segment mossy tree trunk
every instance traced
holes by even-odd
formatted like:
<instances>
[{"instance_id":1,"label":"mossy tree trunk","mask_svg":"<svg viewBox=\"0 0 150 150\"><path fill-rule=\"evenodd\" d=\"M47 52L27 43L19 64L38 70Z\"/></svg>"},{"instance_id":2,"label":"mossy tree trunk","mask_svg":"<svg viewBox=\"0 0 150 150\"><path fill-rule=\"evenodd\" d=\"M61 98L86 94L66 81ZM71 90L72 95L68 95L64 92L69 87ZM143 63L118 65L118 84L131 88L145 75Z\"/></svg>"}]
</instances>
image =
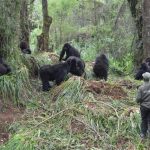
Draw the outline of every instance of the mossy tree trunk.
<instances>
[{"instance_id":1,"label":"mossy tree trunk","mask_svg":"<svg viewBox=\"0 0 150 150\"><path fill-rule=\"evenodd\" d=\"M150 0L144 0L143 5L143 49L144 47L143 52L143 58L147 58L149 56L150 58Z\"/></svg>"},{"instance_id":2,"label":"mossy tree trunk","mask_svg":"<svg viewBox=\"0 0 150 150\"><path fill-rule=\"evenodd\" d=\"M19 27L19 18L20 6L21 0L9 1L11 0L1 0L0 3L0 36L0 54L1 56L6 58L13 55L13 53L17 50L15 49L18 43Z\"/></svg>"},{"instance_id":3,"label":"mossy tree trunk","mask_svg":"<svg viewBox=\"0 0 150 150\"><path fill-rule=\"evenodd\" d=\"M142 0L128 0L128 1L130 8L130 9L132 16L134 19L137 30L136 43L136 48L134 52L134 63L137 68L141 63L142 62L144 57L143 42L143 38L142 34L143 24L142 9Z\"/></svg>"},{"instance_id":4,"label":"mossy tree trunk","mask_svg":"<svg viewBox=\"0 0 150 150\"><path fill-rule=\"evenodd\" d=\"M149 56L150 58L150 0L128 0L130 7L131 13L135 21L135 22L137 29L137 37L136 46L136 50L134 54L134 57L135 65L138 66L142 63L143 60Z\"/></svg>"},{"instance_id":5,"label":"mossy tree trunk","mask_svg":"<svg viewBox=\"0 0 150 150\"><path fill-rule=\"evenodd\" d=\"M29 20L29 13L28 8L29 4L28 0L22 0L21 3L20 18L20 29L21 31L20 40L23 41L27 42L28 46L30 45L29 42L30 35Z\"/></svg>"},{"instance_id":6,"label":"mossy tree trunk","mask_svg":"<svg viewBox=\"0 0 150 150\"><path fill-rule=\"evenodd\" d=\"M42 0L42 4L43 20L43 24L42 33L38 36L37 37L37 44L38 50L43 51L48 51L49 49L49 32L50 26L52 22L52 16L51 18L48 14L48 5L47 0Z\"/></svg>"}]
</instances>

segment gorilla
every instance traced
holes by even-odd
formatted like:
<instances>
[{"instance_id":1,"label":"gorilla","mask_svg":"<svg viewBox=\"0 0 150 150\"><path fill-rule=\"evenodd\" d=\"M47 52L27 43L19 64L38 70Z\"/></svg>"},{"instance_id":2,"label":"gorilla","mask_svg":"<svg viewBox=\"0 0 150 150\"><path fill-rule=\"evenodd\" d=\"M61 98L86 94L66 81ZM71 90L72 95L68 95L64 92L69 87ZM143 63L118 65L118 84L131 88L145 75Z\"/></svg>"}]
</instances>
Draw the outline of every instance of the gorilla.
<instances>
[{"instance_id":1,"label":"gorilla","mask_svg":"<svg viewBox=\"0 0 150 150\"><path fill-rule=\"evenodd\" d=\"M107 80L109 67L109 61L106 56L105 54L102 54L96 58L95 63L93 67L93 71L96 77L100 78L101 79L105 79L105 82Z\"/></svg>"},{"instance_id":2,"label":"gorilla","mask_svg":"<svg viewBox=\"0 0 150 150\"><path fill-rule=\"evenodd\" d=\"M20 43L20 48L22 52L22 53L27 54L31 54L31 51L27 43L28 42L22 41Z\"/></svg>"},{"instance_id":3,"label":"gorilla","mask_svg":"<svg viewBox=\"0 0 150 150\"><path fill-rule=\"evenodd\" d=\"M60 54L60 56L59 61L64 60L65 61L71 56L75 56L80 58L80 54L77 49L76 49L69 44L70 43L65 43ZM63 57L65 54L66 52L66 56L63 60Z\"/></svg>"},{"instance_id":4,"label":"gorilla","mask_svg":"<svg viewBox=\"0 0 150 150\"><path fill-rule=\"evenodd\" d=\"M11 68L4 62L2 57L0 57L0 76L7 74L11 72Z\"/></svg>"},{"instance_id":5,"label":"gorilla","mask_svg":"<svg viewBox=\"0 0 150 150\"><path fill-rule=\"evenodd\" d=\"M150 57L149 57L145 59L145 61L148 65L149 67L150 65Z\"/></svg>"},{"instance_id":6,"label":"gorilla","mask_svg":"<svg viewBox=\"0 0 150 150\"><path fill-rule=\"evenodd\" d=\"M150 72L150 67L147 62L143 62L145 63L142 63L135 76L135 79L138 80L142 80L143 79L142 74L146 72Z\"/></svg>"},{"instance_id":7,"label":"gorilla","mask_svg":"<svg viewBox=\"0 0 150 150\"><path fill-rule=\"evenodd\" d=\"M79 58L74 56L71 56L66 60L71 64L70 69L70 73L77 76L82 76L82 75L85 71L85 64L83 60Z\"/></svg>"},{"instance_id":8,"label":"gorilla","mask_svg":"<svg viewBox=\"0 0 150 150\"><path fill-rule=\"evenodd\" d=\"M41 67L40 66L39 73L40 77L42 81L42 85L43 91L48 91L51 87L49 83L49 81L55 81L56 83L56 85L60 85L63 80L64 82L65 77L66 77L70 70L70 61L67 61L65 62L53 65L45 65Z\"/></svg>"}]
</instances>

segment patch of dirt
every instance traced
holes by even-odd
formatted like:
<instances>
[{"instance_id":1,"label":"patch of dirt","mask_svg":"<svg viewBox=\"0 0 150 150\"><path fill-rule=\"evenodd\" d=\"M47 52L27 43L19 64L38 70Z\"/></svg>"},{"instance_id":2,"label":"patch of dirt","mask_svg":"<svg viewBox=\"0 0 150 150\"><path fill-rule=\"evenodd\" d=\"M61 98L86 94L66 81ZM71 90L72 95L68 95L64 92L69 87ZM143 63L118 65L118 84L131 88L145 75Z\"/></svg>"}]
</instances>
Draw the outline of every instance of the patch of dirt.
<instances>
[{"instance_id":1,"label":"patch of dirt","mask_svg":"<svg viewBox=\"0 0 150 150\"><path fill-rule=\"evenodd\" d=\"M23 113L24 112L24 108L20 108L20 109L15 106L10 102L8 103L10 104L4 104L0 99L0 144L2 144L8 140L9 140L10 136L10 134L8 130L10 124L19 119Z\"/></svg>"},{"instance_id":2,"label":"patch of dirt","mask_svg":"<svg viewBox=\"0 0 150 150\"><path fill-rule=\"evenodd\" d=\"M54 65L55 64L59 62L59 55L58 55L55 53L48 53L49 58L50 58Z\"/></svg>"},{"instance_id":3,"label":"patch of dirt","mask_svg":"<svg viewBox=\"0 0 150 150\"><path fill-rule=\"evenodd\" d=\"M88 137L81 139L82 140L80 141L82 145L83 143L87 149L89 149L93 147L94 147L94 143L93 140Z\"/></svg>"},{"instance_id":4,"label":"patch of dirt","mask_svg":"<svg viewBox=\"0 0 150 150\"><path fill-rule=\"evenodd\" d=\"M121 86L117 84L113 84L113 85L109 83L102 81L96 81L90 80L92 81L88 81L86 85L86 90L93 93L93 94L104 95L109 96L113 99L119 99L117 100L124 98L128 97L127 96L127 94Z\"/></svg>"},{"instance_id":5,"label":"patch of dirt","mask_svg":"<svg viewBox=\"0 0 150 150\"><path fill-rule=\"evenodd\" d=\"M119 81L118 85L119 83L119 85L127 88L128 89L135 89L139 86L138 85L129 80L122 80L120 81Z\"/></svg>"},{"instance_id":6,"label":"patch of dirt","mask_svg":"<svg viewBox=\"0 0 150 150\"><path fill-rule=\"evenodd\" d=\"M86 127L85 126L83 123L78 121L79 120L73 119L72 118L71 125L71 129L73 133L80 133L84 132Z\"/></svg>"},{"instance_id":7,"label":"patch of dirt","mask_svg":"<svg viewBox=\"0 0 150 150\"><path fill-rule=\"evenodd\" d=\"M126 144L126 142L127 144L129 140L126 138L122 136L119 136L117 140L116 148L118 149L122 149L122 146Z\"/></svg>"}]
</instances>

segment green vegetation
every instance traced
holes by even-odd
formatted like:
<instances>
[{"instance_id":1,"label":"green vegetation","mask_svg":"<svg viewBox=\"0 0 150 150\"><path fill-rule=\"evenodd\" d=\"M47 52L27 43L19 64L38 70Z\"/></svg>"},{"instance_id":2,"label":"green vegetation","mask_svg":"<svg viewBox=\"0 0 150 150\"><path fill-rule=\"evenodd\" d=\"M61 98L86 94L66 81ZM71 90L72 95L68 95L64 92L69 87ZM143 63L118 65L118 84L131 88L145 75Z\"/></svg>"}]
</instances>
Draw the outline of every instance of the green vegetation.
<instances>
[{"instance_id":1,"label":"green vegetation","mask_svg":"<svg viewBox=\"0 0 150 150\"><path fill-rule=\"evenodd\" d=\"M53 89L47 93L40 93L33 97L32 97L27 106L27 110L25 115L22 120L22 121L14 123L10 128L10 130L13 134L11 139L5 146L0 148L5 150L12 149L24 150L43 149L47 150L50 149L91 149L127 149L125 148L134 149L147 149L149 146L149 142L141 143L139 135L139 127L140 121L138 108L136 106L134 98L135 91L134 87L132 90L123 89L128 93L128 97L117 98L115 99L110 96L100 95L96 95L91 93L86 90L91 81L86 81L86 84L83 79L76 77L78 78L71 78L60 86ZM113 88L116 84L114 80L109 86L113 85ZM133 84L131 81L131 85ZM117 93L113 93L114 95Z\"/></svg>"},{"instance_id":2,"label":"green vegetation","mask_svg":"<svg viewBox=\"0 0 150 150\"><path fill-rule=\"evenodd\" d=\"M50 37L49 46L53 48L53 53L59 55L61 49L65 42L69 42L80 51L82 57L86 63L87 80L77 77L71 77L59 86L55 86L49 92L45 93L40 90L41 83L39 79L32 76L35 69L44 64L52 64L59 61L57 57L53 59L50 56L51 52L38 52L36 48L37 41L37 37L42 31L42 9L40 1L36 0L30 9L30 21L33 26L30 37L31 48L33 53L30 57L20 54L17 44L19 37L13 34L17 29L17 23L13 19L7 28L8 34L11 38L5 44L10 46L6 49L10 54L5 53L8 62L12 67L12 74L0 77L0 93L4 102L10 100L19 106L22 104L25 108L23 117L19 120L11 124L8 130L11 134L10 139L4 144L0 146L0 150L90 150L105 150L109 149L116 150L116 149L123 150L128 149L135 150L148 150L150 146L149 140L141 141L139 136L140 130L140 119L139 108L135 101L136 88L141 82L137 82L133 80L133 51L135 42L134 38L135 30L134 24L126 1L122 0L98 0L94 1L90 0L49 0L49 14L54 19L50 28ZM108 82L96 81L92 74L92 65L98 53L106 53L110 61L110 69ZM0 21L7 25L4 18L0 16ZM16 6L20 7L19 1L16 1ZM20 12L16 8L16 13ZM18 16L14 13L13 16ZM14 29L9 29L10 26Z\"/></svg>"}]
</instances>

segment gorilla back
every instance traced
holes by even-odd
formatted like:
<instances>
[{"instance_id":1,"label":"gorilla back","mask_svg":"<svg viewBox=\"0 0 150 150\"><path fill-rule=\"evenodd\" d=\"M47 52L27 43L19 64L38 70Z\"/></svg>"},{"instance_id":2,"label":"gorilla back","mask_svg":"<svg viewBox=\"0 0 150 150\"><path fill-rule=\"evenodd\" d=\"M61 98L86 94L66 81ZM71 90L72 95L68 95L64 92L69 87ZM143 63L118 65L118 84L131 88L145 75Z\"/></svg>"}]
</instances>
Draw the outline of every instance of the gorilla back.
<instances>
[{"instance_id":1,"label":"gorilla back","mask_svg":"<svg viewBox=\"0 0 150 150\"><path fill-rule=\"evenodd\" d=\"M11 68L4 62L2 56L0 59L0 76L7 74L11 72Z\"/></svg>"},{"instance_id":2,"label":"gorilla back","mask_svg":"<svg viewBox=\"0 0 150 150\"><path fill-rule=\"evenodd\" d=\"M65 43L60 54L60 56L59 61L64 60L65 61L71 56L75 56L80 58L80 54L79 51L72 46L68 43ZM66 56L63 60L63 58L65 54L66 52Z\"/></svg>"},{"instance_id":3,"label":"gorilla back","mask_svg":"<svg viewBox=\"0 0 150 150\"><path fill-rule=\"evenodd\" d=\"M93 69L93 71L96 76L97 77L101 79L103 79L107 80L109 67L109 61L105 55L106 54L102 54L96 58L95 63Z\"/></svg>"},{"instance_id":4,"label":"gorilla back","mask_svg":"<svg viewBox=\"0 0 150 150\"><path fill-rule=\"evenodd\" d=\"M70 69L70 64L68 62L64 62L64 63L57 64L50 66L52 65L45 65L41 67L39 71L41 80L42 80L43 91L48 91L51 87L49 83L49 81L55 81L57 85L60 85L61 82L64 81L65 78L68 73L69 73Z\"/></svg>"}]
</instances>

